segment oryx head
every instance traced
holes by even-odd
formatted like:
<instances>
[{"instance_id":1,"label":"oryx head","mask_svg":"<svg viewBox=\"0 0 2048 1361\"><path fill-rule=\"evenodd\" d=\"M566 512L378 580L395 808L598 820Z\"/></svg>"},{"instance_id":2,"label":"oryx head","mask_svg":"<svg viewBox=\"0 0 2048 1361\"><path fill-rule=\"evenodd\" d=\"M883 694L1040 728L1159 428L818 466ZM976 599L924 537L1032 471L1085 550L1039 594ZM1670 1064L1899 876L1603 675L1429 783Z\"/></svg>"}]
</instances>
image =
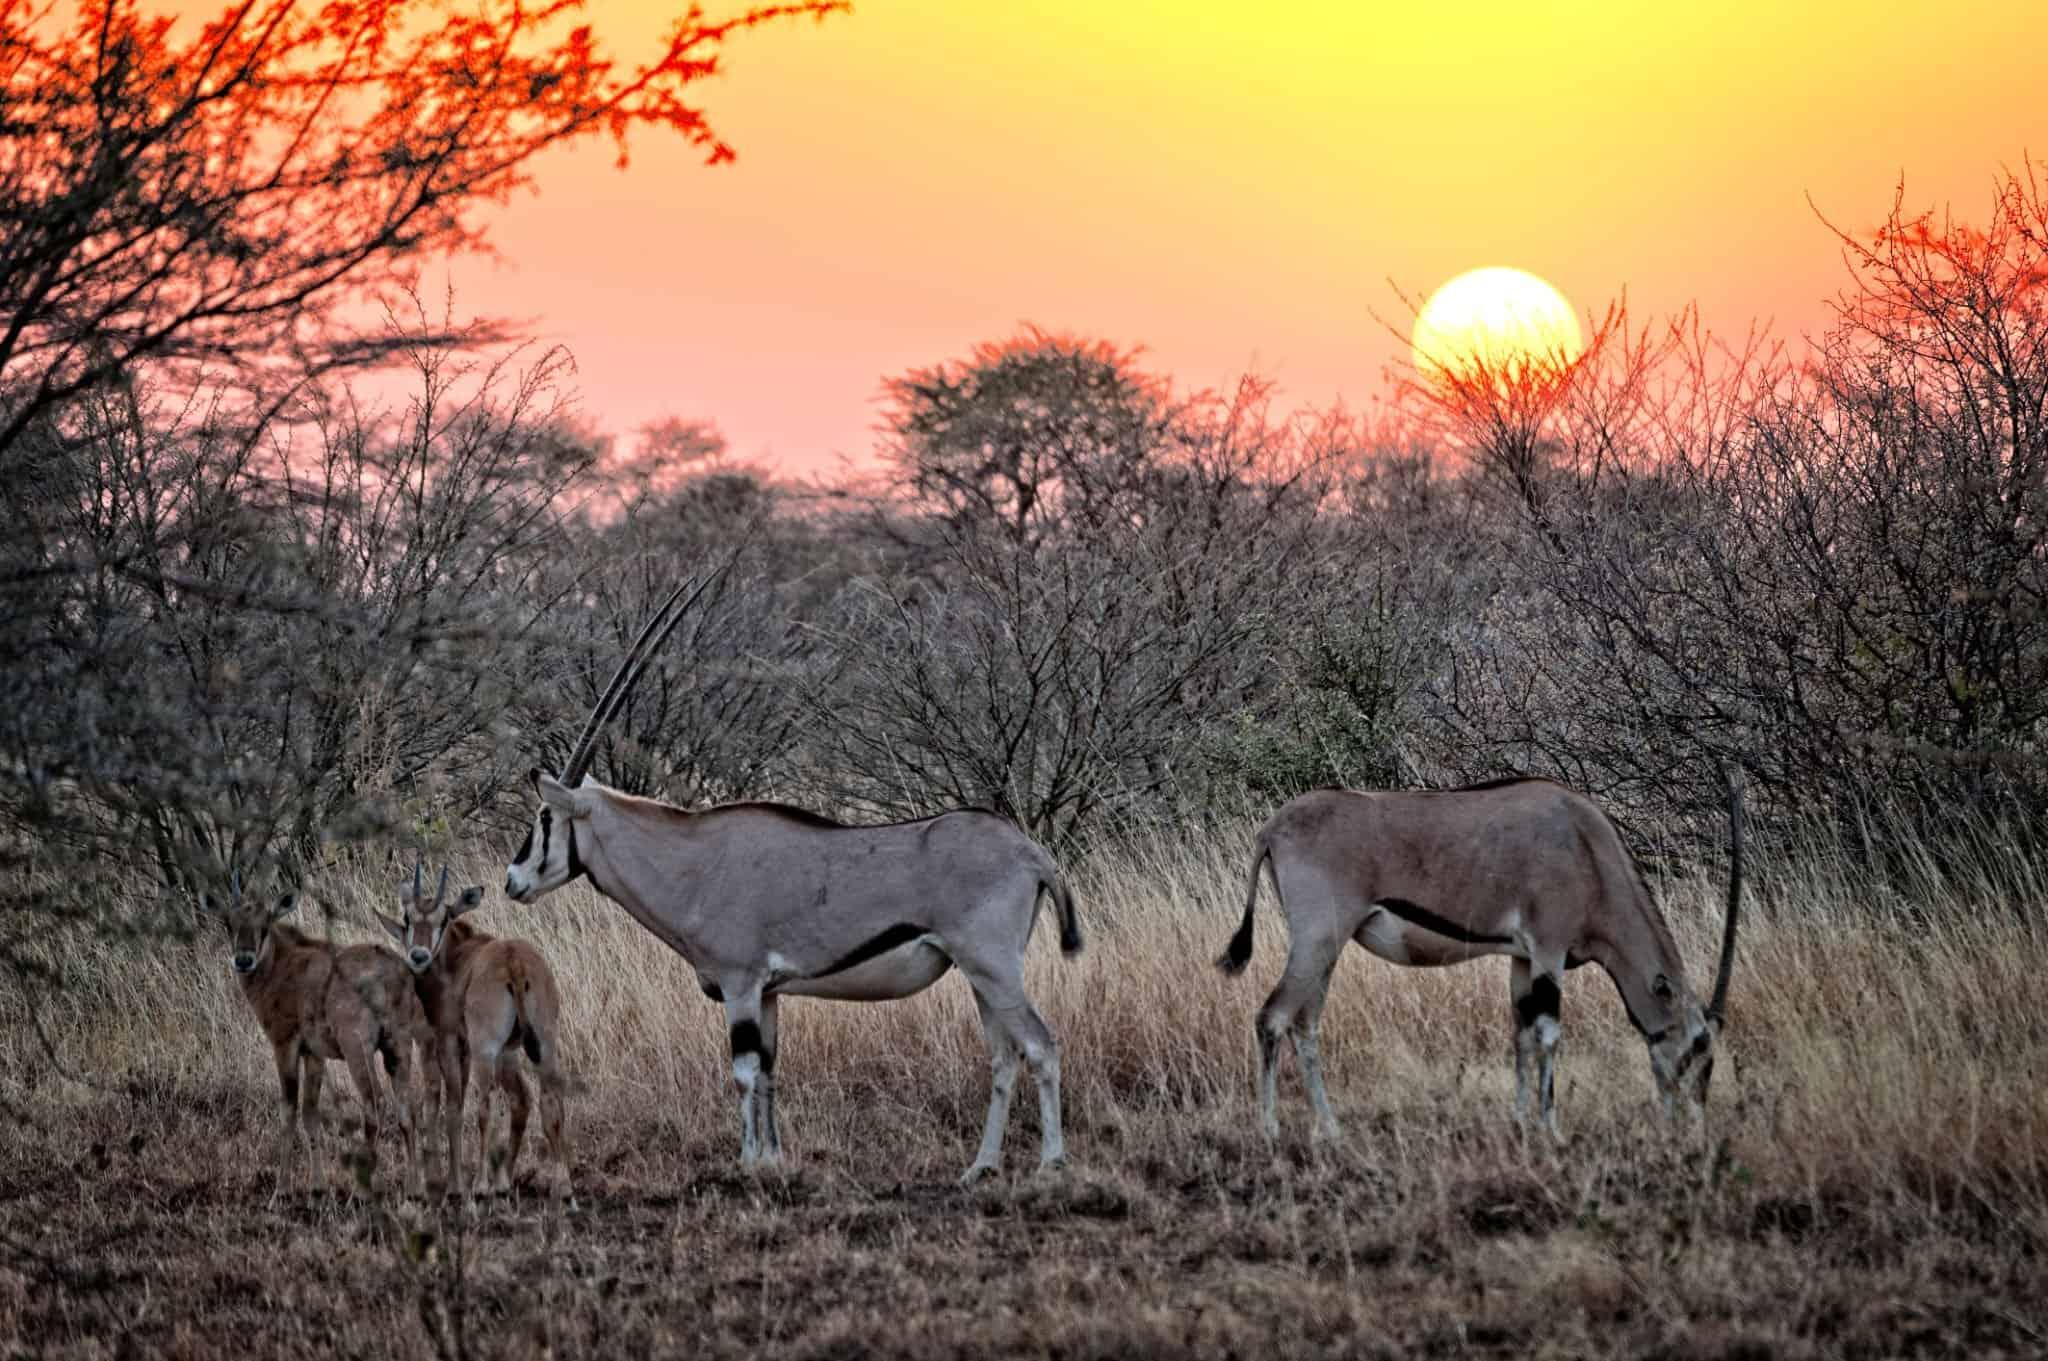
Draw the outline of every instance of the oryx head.
<instances>
[{"instance_id":1,"label":"oryx head","mask_svg":"<svg viewBox=\"0 0 2048 1361\"><path fill-rule=\"evenodd\" d=\"M1724 1023L1726 1003L1732 972L1741 887L1742 849L1741 792L1739 778L1728 775L1730 821L1730 880L1723 939L1711 1001L1702 1009L1682 978L1672 979L1659 972L1651 981L1651 996L1663 1015L1643 1018L1656 1085L1667 1111L1675 1113L1683 1099L1694 1111L1704 1107L1714 1066L1714 1049Z\"/></svg>"},{"instance_id":2,"label":"oryx head","mask_svg":"<svg viewBox=\"0 0 2048 1361\"><path fill-rule=\"evenodd\" d=\"M295 893L285 893L270 902L243 900L239 868L231 873L231 896L223 902L201 894L201 911L213 916L223 925L229 936L232 966L238 975L250 975L260 967L271 949L271 925L294 910L297 897Z\"/></svg>"},{"instance_id":3,"label":"oryx head","mask_svg":"<svg viewBox=\"0 0 2048 1361\"><path fill-rule=\"evenodd\" d=\"M507 866L505 893L516 902L528 903L575 879L585 871L578 850L578 824L586 823L595 801L584 783L602 729L623 703L649 661L718 572L693 585L687 581L675 589L643 627L589 717L562 773L554 778L536 768L529 775L541 802L523 845Z\"/></svg>"},{"instance_id":4,"label":"oryx head","mask_svg":"<svg viewBox=\"0 0 2048 1361\"><path fill-rule=\"evenodd\" d=\"M435 894L431 902L424 901L422 890L423 865L417 863L410 885L402 885L400 893L401 915L396 920L376 912L377 919L396 940L408 968L416 974L425 972L441 951L449 923L481 902L484 892L483 885L473 885L463 890L453 903L444 903L450 873L445 865L441 871Z\"/></svg>"}]
</instances>

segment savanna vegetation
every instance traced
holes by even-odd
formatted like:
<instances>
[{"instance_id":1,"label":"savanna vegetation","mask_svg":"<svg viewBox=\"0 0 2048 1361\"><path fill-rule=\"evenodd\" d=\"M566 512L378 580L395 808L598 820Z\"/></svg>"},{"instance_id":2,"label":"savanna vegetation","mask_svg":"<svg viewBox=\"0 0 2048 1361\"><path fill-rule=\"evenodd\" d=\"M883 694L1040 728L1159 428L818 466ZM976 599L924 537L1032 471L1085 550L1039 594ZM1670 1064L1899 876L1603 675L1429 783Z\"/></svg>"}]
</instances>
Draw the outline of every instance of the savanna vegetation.
<instances>
[{"instance_id":1,"label":"savanna vegetation","mask_svg":"<svg viewBox=\"0 0 2048 1361\"><path fill-rule=\"evenodd\" d=\"M570 365L419 291L420 267L483 242L485 214L551 145L670 132L730 155L690 96L735 28L835 9L808 3L685 20L644 70L617 66L572 6L239 5L201 32L114 2L0 14L0 490L0 1017L0 1346L24 1354L991 1354L2039 1355L2048 1339L2037 1283L2048 1216L2048 1035L2028 996L2043 963L2048 665L2048 190L2023 166L1970 222L1895 207L1878 231L1841 231L1847 273L1832 325L1799 343L1609 313L1582 360L1503 371L1411 374L1381 415L1292 409L1264 378L1191 392L1119 342L1030 328L882 382L886 434L863 480L801 484L730 457L710 424L665 422L624 449L575 407ZM721 1023L680 960L584 888L485 916L541 945L564 984L580 1210L557 1219L535 1194L470 1212L395 1196L394 1162L274 1184L275 1079L196 896L229 880L300 889L311 931L366 941L416 855L453 860L493 887L530 811L527 768L558 764L638 623L681 577L730 560L605 735L594 774L682 805L770 797L856 821L973 803L1011 816L1071 867L1091 945L1076 962L1033 944L1034 988L1064 1046L1072 1171L1028 1177L1029 1102L1019 1101L1006 1179L957 1190L989 1081L974 1011L956 980L890 1006L792 1005L782 1067L788 1170L740 1176ZM1251 829L1282 798L1316 785L1443 786L1515 772L1557 778L1600 798L1622 826L1698 971L1718 925L1725 769L1747 785L1754 873L1722 1071L1704 1126L1663 1122L1637 1039L1592 969L1567 989L1562 1148L1509 1125L1508 1004L1499 969L1340 969L1323 1043L1347 1141L1311 1151L1292 1080L1278 1147L1255 1132L1249 1019L1280 957L1272 910L1246 982L1208 968L1239 909Z\"/></svg>"}]
</instances>

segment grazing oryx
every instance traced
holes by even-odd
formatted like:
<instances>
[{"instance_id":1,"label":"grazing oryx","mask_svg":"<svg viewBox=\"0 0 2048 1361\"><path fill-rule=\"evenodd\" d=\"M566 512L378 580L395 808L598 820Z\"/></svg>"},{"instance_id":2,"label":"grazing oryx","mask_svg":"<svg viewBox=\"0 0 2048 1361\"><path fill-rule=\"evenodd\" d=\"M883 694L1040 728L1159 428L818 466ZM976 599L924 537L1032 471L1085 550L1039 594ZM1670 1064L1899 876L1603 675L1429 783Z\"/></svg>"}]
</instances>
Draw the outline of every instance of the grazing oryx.
<instances>
[{"instance_id":1,"label":"grazing oryx","mask_svg":"<svg viewBox=\"0 0 2048 1361\"><path fill-rule=\"evenodd\" d=\"M970 1183L997 1166L1020 1054L1037 1084L1041 1119L1040 1169L1064 1164L1057 1045L1023 986L1023 962L1042 894L1050 894L1058 910L1064 954L1082 948L1073 900L1051 856L1005 819L981 810L954 811L892 825L852 827L794 807L745 802L693 812L615 790L585 777L599 733L689 604L680 587L645 626L595 707L559 779L533 773L541 804L526 841L507 868L506 893L529 903L582 875L691 964L707 997L724 1004L741 1107L742 1165L779 1161L781 1144L773 1107L778 997L793 995L864 1001L900 998L919 992L957 964L971 987L991 1053L992 1091L980 1147L963 1180Z\"/></svg>"},{"instance_id":2,"label":"grazing oryx","mask_svg":"<svg viewBox=\"0 0 2048 1361\"><path fill-rule=\"evenodd\" d=\"M561 1165L555 1197L570 1196L569 1148L564 1128L563 1094L569 1085L559 1065L559 991L543 956L526 941L494 938L458 918L481 902L483 886L472 886L444 907L449 872L444 866L433 902L423 902L419 864L409 887L401 890L401 920L376 914L400 945L437 1040L437 1056L446 1098L444 1117L449 1194L459 1191L460 1121L471 1073L477 1078L480 1167L473 1193L509 1193L528 1122L530 1100L516 1064L521 1049L538 1070L543 1128L550 1152ZM492 1084L507 1092L510 1109L510 1142L493 1181L489 1131Z\"/></svg>"},{"instance_id":3,"label":"grazing oryx","mask_svg":"<svg viewBox=\"0 0 2048 1361\"><path fill-rule=\"evenodd\" d=\"M1703 1009L1688 985L1673 937L1610 820L1591 800L1545 779L1511 779L1447 791L1369 792L1325 789L1300 796L1277 810L1258 833L1242 923L1217 965L1229 973L1241 972L1250 957L1261 868L1269 865L1292 938L1284 973L1257 1016L1262 1124L1275 1136L1278 1042L1290 1034L1322 1138L1339 1134L1320 1070L1316 1029L1332 970L1347 940L1397 965L1442 966L1496 953L1510 956L1518 1117L1527 1109L1532 1058L1544 1124L1556 1134L1553 1079L1563 971L1590 961L1600 964L1615 982L1629 1017L1648 1043L1652 1071L1668 1111L1683 1091L1697 1104L1705 1100L1733 962L1741 877L1740 790L1730 782L1731 875L1719 966L1711 1001Z\"/></svg>"},{"instance_id":4,"label":"grazing oryx","mask_svg":"<svg viewBox=\"0 0 2048 1361\"><path fill-rule=\"evenodd\" d=\"M371 1055L380 1055L387 1072L408 1161L407 1192L417 1194L421 1180L409 1089L412 1051L430 1043L425 1017L404 966L388 952L374 945L335 946L307 938L280 920L296 907L296 894L285 894L274 903L243 902L238 871L234 872L231 899L222 906L201 897L202 910L218 916L230 935L232 964L247 1001L272 1045L286 1116L278 1163L277 1189L286 1186L291 1158L301 1127L301 1074L304 1080L304 1122L317 1137L321 1122L318 1104L327 1061L344 1059L363 1106L364 1167L375 1169L375 1136L381 1122L380 1095Z\"/></svg>"}]
</instances>

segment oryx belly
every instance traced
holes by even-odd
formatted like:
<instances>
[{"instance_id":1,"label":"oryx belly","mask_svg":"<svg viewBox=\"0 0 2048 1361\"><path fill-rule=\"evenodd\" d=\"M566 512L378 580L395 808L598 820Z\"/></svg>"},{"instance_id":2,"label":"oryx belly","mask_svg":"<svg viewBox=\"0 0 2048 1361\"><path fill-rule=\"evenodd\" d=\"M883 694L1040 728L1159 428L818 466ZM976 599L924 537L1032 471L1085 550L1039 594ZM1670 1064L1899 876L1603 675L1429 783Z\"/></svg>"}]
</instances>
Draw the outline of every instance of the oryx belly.
<instances>
[{"instance_id":1,"label":"oryx belly","mask_svg":"<svg viewBox=\"0 0 2048 1361\"><path fill-rule=\"evenodd\" d=\"M933 936L926 935L842 970L818 977L793 979L774 985L770 991L782 995L801 995L840 1000L887 1000L909 996L925 989L946 973L953 963Z\"/></svg>"},{"instance_id":2,"label":"oryx belly","mask_svg":"<svg viewBox=\"0 0 2048 1361\"><path fill-rule=\"evenodd\" d=\"M1394 964L1423 967L1458 964L1492 953L1503 952L1502 947L1455 941L1404 920L1383 908L1374 906L1352 937L1355 941L1377 956Z\"/></svg>"}]
</instances>

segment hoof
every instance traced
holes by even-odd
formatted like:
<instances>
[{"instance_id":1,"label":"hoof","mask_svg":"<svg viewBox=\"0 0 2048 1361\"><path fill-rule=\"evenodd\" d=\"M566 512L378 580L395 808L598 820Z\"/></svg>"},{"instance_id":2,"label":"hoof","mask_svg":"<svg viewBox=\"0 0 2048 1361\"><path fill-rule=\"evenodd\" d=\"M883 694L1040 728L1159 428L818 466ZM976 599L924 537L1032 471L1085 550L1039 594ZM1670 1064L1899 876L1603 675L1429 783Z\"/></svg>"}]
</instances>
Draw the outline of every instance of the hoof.
<instances>
[{"instance_id":1,"label":"hoof","mask_svg":"<svg viewBox=\"0 0 2048 1361\"><path fill-rule=\"evenodd\" d=\"M975 1163L968 1168L959 1180L959 1185L963 1187L973 1187L996 1170L994 1164Z\"/></svg>"},{"instance_id":2,"label":"hoof","mask_svg":"<svg viewBox=\"0 0 2048 1361\"><path fill-rule=\"evenodd\" d=\"M1037 1169L1038 1174L1042 1175L1053 1174L1065 1171L1069 1165L1067 1157L1063 1153L1050 1158L1041 1160Z\"/></svg>"}]
</instances>

